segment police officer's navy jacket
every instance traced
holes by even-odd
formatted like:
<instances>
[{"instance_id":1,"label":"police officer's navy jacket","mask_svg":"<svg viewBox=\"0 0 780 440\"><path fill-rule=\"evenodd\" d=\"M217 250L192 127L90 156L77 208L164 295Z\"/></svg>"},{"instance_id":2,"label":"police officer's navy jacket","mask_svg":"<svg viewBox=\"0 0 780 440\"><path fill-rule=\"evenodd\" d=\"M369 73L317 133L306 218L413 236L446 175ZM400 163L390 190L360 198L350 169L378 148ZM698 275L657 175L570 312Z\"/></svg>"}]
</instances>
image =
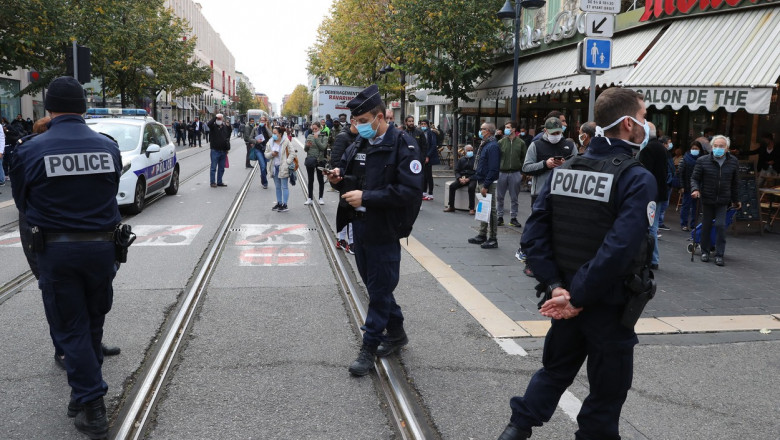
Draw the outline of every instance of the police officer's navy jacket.
<instances>
[{"instance_id":1,"label":"police officer's navy jacket","mask_svg":"<svg viewBox=\"0 0 780 440\"><path fill-rule=\"evenodd\" d=\"M399 208L407 206L411 200L419 200L423 183L422 164L420 163L417 143L410 135L393 126L389 126L379 144L373 145L361 137L357 137L355 142L348 147L339 164L342 175L349 176L356 156L360 150L366 153L364 180L362 184L362 206L366 208L364 221L371 232L363 239L368 243L388 243L399 239L398 225L404 212ZM344 181L333 186L341 191Z\"/></svg>"},{"instance_id":2,"label":"police officer's navy jacket","mask_svg":"<svg viewBox=\"0 0 780 440\"><path fill-rule=\"evenodd\" d=\"M11 172L15 203L20 212L25 212L29 225L40 227L44 232L113 231L121 219L118 209L116 198L122 167L121 155L115 142L89 128L81 116L68 114L52 118L47 131L22 144L16 154Z\"/></svg>"},{"instance_id":3,"label":"police officer's navy jacket","mask_svg":"<svg viewBox=\"0 0 780 440\"><path fill-rule=\"evenodd\" d=\"M615 185L607 187L603 182L580 180L576 190L588 192L592 199L607 199L615 209L615 217L596 253L574 272L566 271L558 266L553 244L554 210L551 186L555 181L555 170L542 188L536 201L522 237L521 245L527 254L528 262L538 280L548 285L560 282L570 291L572 306L581 307L600 303L613 304L623 304L626 300L623 284L625 277L646 239L655 211L656 183L654 177L642 166L634 166L624 170ZM614 157L629 158L632 154L631 146L618 139L610 139L611 146L604 137L596 137L591 142L588 150L583 157L598 160L610 160ZM597 223L598 219L580 220L571 218L570 223L585 233L587 228Z\"/></svg>"}]
</instances>

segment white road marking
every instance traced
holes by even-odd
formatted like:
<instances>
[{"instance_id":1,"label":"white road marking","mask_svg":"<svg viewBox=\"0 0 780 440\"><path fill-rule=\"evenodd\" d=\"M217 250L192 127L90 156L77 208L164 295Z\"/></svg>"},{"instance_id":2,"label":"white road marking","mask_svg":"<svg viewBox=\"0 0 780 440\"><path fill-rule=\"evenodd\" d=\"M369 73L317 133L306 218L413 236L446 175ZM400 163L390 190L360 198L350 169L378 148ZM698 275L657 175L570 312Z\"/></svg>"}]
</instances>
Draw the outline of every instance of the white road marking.
<instances>
[{"instance_id":1,"label":"white road marking","mask_svg":"<svg viewBox=\"0 0 780 440\"><path fill-rule=\"evenodd\" d=\"M563 393L560 399L558 405L567 415L572 421L577 422L577 416L580 411L582 404L583 403L568 390Z\"/></svg>"},{"instance_id":2,"label":"white road marking","mask_svg":"<svg viewBox=\"0 0 780 440\"><path fill-rule=\"evenodd\" d=\"M494 338L494 340L507 354L512 355L527 356L528 353L518 344L513 339L505 338Z\"/></svg>"}]
</instances>

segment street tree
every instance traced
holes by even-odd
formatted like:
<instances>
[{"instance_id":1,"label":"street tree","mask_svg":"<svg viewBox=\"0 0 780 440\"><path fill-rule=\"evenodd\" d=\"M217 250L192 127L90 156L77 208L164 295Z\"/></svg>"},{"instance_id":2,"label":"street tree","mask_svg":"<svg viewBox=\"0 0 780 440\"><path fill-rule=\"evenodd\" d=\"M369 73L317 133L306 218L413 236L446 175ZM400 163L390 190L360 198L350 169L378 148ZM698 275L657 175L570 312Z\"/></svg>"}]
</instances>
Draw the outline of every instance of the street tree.
<instances>
[{"instance_id":1,"label":"street tree","mask_svg":"<svg viewBox=\"0 0 780 440\"><path fill-rule=\"evenodd\" d=\"M311 113L312 97L305 85L298 84L295 88L293 92L283 108L282 116L303 116Z\"/></svg>"},{"instance_id":2,"label":"street tree","mask_svg":"<svg viewBox=\"0 0 780 440\"><path fill-rule=\"evenodd\" d=\"M370 2L359 0L336 0L330 10L331 14L324 19L318 29L318 36L314 45L308 49L308 72L319 78L333 78L337 85L348 85L365 86L376 83L383 94L388 92L395 96L400 90L400 81L398 76L394 75L381 81L379 70L384 66L392 63L395 57L392 51L394 44L386 30L399 24L389 22L388 6L391 0L378 0Z\"/></svg>"},{"instance_id":3,"label":"street tree","mask_svg":"<svg viewBox=\"0 0 780 440\"><path fill-rule=\"evenodd\" d=\"M246 114L249 109L253 109L258 108L256 102L255 97L249 88L244 81L240 81L237 87L236 96L238 101L237 106L239 114Z\"/></svg>"},{"instance_id":4,"label":"street tree","mask_svg":"<svg viewBox=\"0 0 780 440\"><path fill-rule=\"evenodd\" d=\"M496 14L503 2L499 0L474 1L470 0L391 0L389 7L393 21L391 42L396 46L397 54L396 61L407 71L417 75L419 87L434 90L452 100L454 109L453 145L457 145L457 134L459 107L461 101L474 101L467 94L473 91L476 84L488 75L495 60L496 51L502 46L501 32L502 26Z\"/></svg>"}]
</instances>

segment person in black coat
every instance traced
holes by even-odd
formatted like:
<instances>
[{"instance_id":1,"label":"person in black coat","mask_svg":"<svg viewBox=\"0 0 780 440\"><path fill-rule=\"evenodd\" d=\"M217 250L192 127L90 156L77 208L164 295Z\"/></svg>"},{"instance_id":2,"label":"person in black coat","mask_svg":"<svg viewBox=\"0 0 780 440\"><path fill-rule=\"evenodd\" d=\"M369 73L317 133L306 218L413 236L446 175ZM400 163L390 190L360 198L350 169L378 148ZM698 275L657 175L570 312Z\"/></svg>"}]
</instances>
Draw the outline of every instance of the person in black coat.
<instances>
[{"instance_id":1,"label":"person in black coat","mask_svg":"<svg viewBox=\"0 0 780 440\"><path fill-rule=\"evenodd\" d=\"M445 207L444 212L454 212L455 197L457 189L466 186L468 187L469 213L473 216L475 205L475 192L477 180L472 178L475 173L474 166L475 160L473 146L467 145L464 147L465 155L458 160L455 171L456 180L450 185L449 194L449 204Z\"/></svg>"},{"instance_id":2,"label":"person in black coat","mask_svg":"<svg viewBox=\"0 0 780 440\"><path fill-rule=\"evenodd\" d=\"M724 266L725 240L725 219L729 204L738 210L742 207L738 197L738 179L739 163L736 157L727 152L730 145L730 140L727 136L717 135L711 140L712 154L697 159L691 179L691 196L695 199L701 199L703 219L701 233L701 262L708 262L712 248L711 235L711 230L714 219L716 228L715 261L716 265Z\"/></svg>"},{"instance_id":3,"label":"person in black coat","mask_svg":"<svg viewBox=\"0 0 780 440\"><path fill-rule=\"evenodd\" d=\"M746 155L758 155L757 168L759 175L758 183L759 187L764 186L765 176L777 176L779 170L778 168L780 157L780 151L774 148L774 142L772 133L763 133L759 141L761 146L758 149L747 152Z\"/></svg>"},{"instance_id":4,"label":"person in black coat","mask_svg":"<svg viewBox=\"0 0 780 440\"><path fill-rule=\"evenodd\" d=\"M660 259L657 239L658 231L660 226L661 213L668 205L669 195L667 183L668 171L667 151L662 142L657 139L655 126L648 122L650 129L650 138L646 147L642 148L638 156L638 159L646 169L650 171L657 183L657 194L656 198L657 206L653 225L650 228L650 233L653 235L655 243L652 260L652 268L657 269Z\"/></svg>"},{"instance_id":5,"label":"person in black coat","mask_svg":"<svg viewBox=\"0 0 780 440\"><path fill-rule=\"evenodd\" d=\"M683 192L682 197L683 199L680 214L680 223L682 231L689 231L695 227L697 219L697 204L695 200L691 198L691 178L696 162L701 156L703 151L703 147L699 141L694 140L691 144L690 150L684 154L683 158L680 162L678 168L677 173L682 185Z\"/></svg>"}]
</instances>

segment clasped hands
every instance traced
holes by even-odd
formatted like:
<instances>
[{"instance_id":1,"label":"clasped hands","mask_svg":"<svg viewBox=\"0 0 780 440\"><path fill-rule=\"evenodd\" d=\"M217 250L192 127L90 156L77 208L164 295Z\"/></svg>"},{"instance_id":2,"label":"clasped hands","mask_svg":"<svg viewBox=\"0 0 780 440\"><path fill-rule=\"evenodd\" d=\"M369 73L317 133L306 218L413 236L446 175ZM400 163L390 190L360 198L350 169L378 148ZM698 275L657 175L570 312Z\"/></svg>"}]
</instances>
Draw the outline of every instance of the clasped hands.
<instances>
[{"instance_id":1,"label":"clasped hands","mask_svg":"<svg viewBox=\"0 0 780 440\"><path fill-rule=\"evenodd\" d=\"M540 313L544 316L554 319L567 319L575 317L582 311L582 307L576 308L570 304L570 296L569 291L561 287L558 287L552 291L552 295L551 299L545 302L540 309Z\"/></svg>"}]
</instances>

